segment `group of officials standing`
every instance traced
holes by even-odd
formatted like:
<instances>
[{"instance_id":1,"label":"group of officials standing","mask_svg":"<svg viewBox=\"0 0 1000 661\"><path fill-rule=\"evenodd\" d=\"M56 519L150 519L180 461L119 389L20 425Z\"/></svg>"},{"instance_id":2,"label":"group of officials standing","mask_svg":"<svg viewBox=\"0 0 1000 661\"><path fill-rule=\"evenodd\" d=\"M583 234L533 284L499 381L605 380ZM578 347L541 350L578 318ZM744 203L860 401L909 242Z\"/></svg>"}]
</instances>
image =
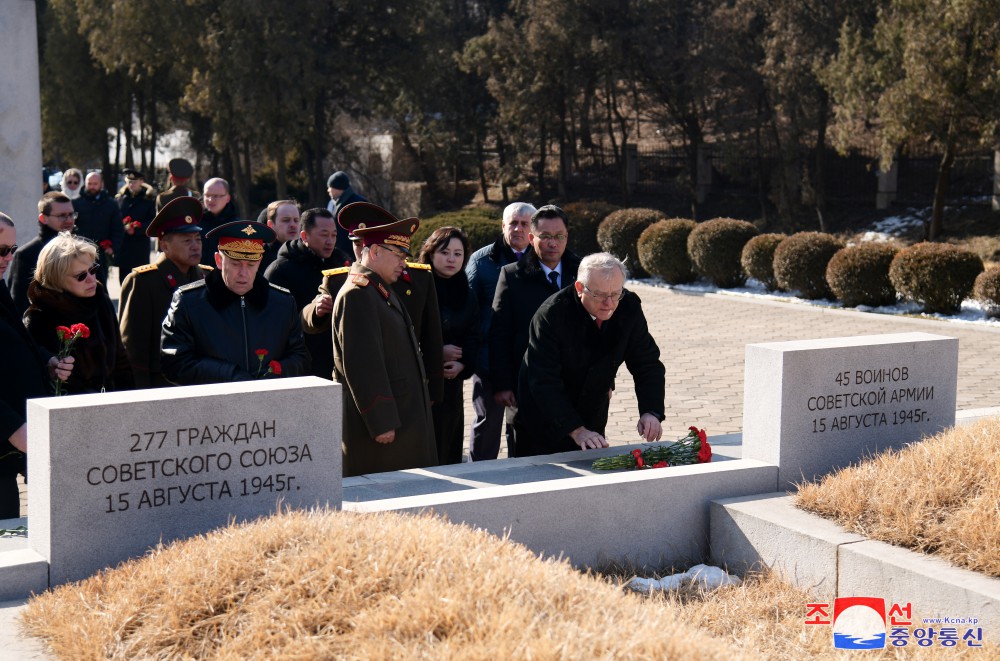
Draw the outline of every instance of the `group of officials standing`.
<instances>
[{"instance_id":1,"label":"group of officials standing","mask_svg":"<svg viewBox=\"0 0 1000 661\"><path fill-rule=\"evenodd\" d=\"M664 370L637 297L625 289L626 270L621 262L605 252L580 259L566 249L571 221L559 207L516 203L505 209L499 240L467 256L467 241L459 228L448 228L438 245L456 270L453 247L466 270L450 284L467 289L463 305L478 312L475 348L466 357L442 339L441 318L429 241L422 254L427 264L408 261L418 218L399 219L354 193L344 172L334 173L328 182L332 206L300 212L292 200L272 203L257 221L239 220L224 179L209 179L201 199L186 187L190 164L171 161L171 187L155 199L139 173L129 172L119 198L123 235L119 243L101 244L93 267L85 268L82 283L116 255L121 269L154 238L160 254L153 263L135 264L123 277L119 312L121 336L136 387L200 384L315 374L342 383L344 476L430 466L456 458L436 437L432 405L461 390L461 379L472 375L475 413L469 444L473 462L498 457L503 428L512 457L608 446L604 434L617 369L624 363L635 379L639 405L637 431L645 440L658 440L664 408ZM79 214L68 197L51 193L39 203L39 249L55 236L72 231ZM17 253L16 276L37 253L31 242ZM73 366L53 363L43 351L37 359L59 378ZM13 277L11 315L18 314L21 281ZM19 420L17 401L2 403L14 411L7 428Z\"/></svg>"}]
</instances>

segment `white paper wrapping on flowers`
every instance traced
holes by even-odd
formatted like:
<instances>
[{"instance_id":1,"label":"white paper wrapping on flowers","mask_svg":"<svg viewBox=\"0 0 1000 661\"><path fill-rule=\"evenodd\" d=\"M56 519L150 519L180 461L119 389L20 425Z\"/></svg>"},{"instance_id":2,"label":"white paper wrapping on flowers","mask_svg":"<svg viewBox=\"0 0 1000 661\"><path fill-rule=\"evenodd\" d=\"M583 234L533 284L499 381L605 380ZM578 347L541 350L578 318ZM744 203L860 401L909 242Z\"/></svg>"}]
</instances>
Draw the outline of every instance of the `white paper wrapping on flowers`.
<instances>
[{"instance_id":1,"label":"white paper wrapping on flowers","mask_svg":"<svg viewBox=\"0 0 1000 661\"><path fill-rule=\"evenodd\" d=\"M657 579L644 578L638 577L631 580L626 587L634 591L644 593L651 593L655 591L664 591L675 590L685 586L699 587L706 590L710 590L741 583L741 579L728 573L717 567L699 564L684 572Z\"/></svg>"}]
</instances>

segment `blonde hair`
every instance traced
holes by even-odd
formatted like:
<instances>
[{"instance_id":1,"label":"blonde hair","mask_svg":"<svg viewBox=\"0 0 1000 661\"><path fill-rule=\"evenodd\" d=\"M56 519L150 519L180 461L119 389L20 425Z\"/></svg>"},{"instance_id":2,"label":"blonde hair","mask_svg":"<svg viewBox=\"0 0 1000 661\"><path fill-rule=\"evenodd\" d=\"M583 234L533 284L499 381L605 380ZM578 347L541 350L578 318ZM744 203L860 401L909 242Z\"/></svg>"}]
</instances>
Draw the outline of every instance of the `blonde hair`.
<instances>
[{"instance_id":1,"label":"blonde hair","mask_svg":"<svg viewBox=\"0 0 1000 661\"><path fill-rule=\"evenodd\" d=\"M44 287L60 292L64 291L62 280L68 274L74 259L90 258L91 263L96 262L97 258L97 247L91 242L83 238L75 236L67 232L61 232L44 246L39 255L35 270L34 279Z\"/></svg>"}]
</instances>

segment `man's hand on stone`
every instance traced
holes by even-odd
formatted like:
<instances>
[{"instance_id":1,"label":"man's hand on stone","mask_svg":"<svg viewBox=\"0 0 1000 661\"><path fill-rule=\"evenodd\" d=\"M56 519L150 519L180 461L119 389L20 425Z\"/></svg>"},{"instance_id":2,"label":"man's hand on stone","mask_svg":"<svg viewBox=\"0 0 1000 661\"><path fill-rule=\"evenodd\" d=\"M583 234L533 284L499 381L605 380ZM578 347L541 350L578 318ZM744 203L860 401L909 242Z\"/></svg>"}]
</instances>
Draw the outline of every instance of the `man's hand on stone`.
<instances>
[{"instance_id":1,"label":"man's hand on stone","mask_svg":"<svg viewBox=\"0 0 1000 661\"><path fill-rule=\"evenodd\" d=\"M393 442L395 438L395 430L390 430L379 435L374 438L376 442L384 444L388 444Z\"/></svg>"},{"instance_id":2,"label":"man's hand on stone","mask_svg":"<svg viewBox=\"0 0 1000 661\"><path fill-rule=\"evenodd\" d=\"M332 312L333 304L333 299L331 295L325 294L321 294L316 297L313 302L314 304L315 315L318 317L322 317L328 315Z\"/></svg>"},{"instance_id":3,"label":"man's hand on stone","mask_svg":"<svg viewBox=\"0 0 1000 661\"><path fill-rule=\"evenodd\" d=\"M584 450L589 449L605 448L610 446L601 434L587 429L582 426L574 430L570 434L571 438Z\"/></svg>"},{"instance_id":4,"label":"man's hand on stone","mask_svg":"<svg viewBox=\"0 0 1000 661\"><path fill-rule=\"evenodd\" d=\"M637 429L639 436L644 438L648 442L659 441L662 435L662 429L661 424L655 416L646 412L640 418L637 425Z\"/></svg>"},{"instance_id":5,"label":"man's hand on stone","mask_svg":"<svg viewBox=\"0 0 1000 661\"><path fill-rule=\"evenodd\" d=\"M501 404L507 407L513 408L517 407L516 399L512 390L506 390L502 391L494 392L494 399L497 404Z\"/></svg>"}]
</instances>

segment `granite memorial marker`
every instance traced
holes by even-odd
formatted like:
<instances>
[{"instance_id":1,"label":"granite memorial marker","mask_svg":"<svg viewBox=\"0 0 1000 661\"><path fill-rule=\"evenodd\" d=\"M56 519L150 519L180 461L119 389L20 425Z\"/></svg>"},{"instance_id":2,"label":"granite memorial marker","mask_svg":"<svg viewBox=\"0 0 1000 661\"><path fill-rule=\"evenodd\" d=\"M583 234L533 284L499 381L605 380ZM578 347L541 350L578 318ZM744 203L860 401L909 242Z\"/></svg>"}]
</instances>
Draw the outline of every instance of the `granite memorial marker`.
<instances>
[{"instance_id":1,"label":"granite memorial marker","mask_svg":"<svg viewBox=\"0 0 1000 661\"><path fill-rule=\"evenodd\" d=\"M235 520L247 520L272 513L279 507L341 506L341 398L338 385L313 377L271 380L52 398L29 401L29 545L50 563L50 585L83 578L104 567L141 554L158 543L199 534Z\"/></svg>"},{"instance_id":2,"label":"granite memorial marker","mask_svg":"<svg viewBox=\"0 0 1000 661\"><path fill-rule=\"evenodd\" d=\"M893 334L754 344L746 346L743 434L743 456L779 465L779 489L859 461L864 456L886 448L899 447L954 425L956 408L958 339L924 333Z\"/></svg>"}]
</instances>

